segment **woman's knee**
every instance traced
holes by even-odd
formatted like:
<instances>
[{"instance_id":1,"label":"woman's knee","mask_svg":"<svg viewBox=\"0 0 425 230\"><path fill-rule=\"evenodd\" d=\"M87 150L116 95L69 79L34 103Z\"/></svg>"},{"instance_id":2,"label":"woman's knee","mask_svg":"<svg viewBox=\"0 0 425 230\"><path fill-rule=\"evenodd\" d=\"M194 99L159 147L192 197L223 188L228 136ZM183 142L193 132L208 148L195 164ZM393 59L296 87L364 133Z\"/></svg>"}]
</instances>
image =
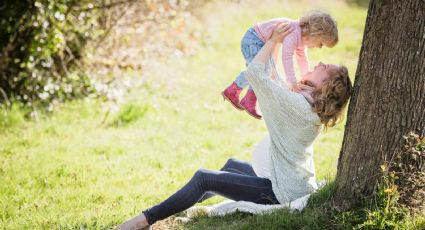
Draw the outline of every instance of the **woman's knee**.
<instances>
[{"instance_id":1,"label":"woman's knee","mask_svg":"<svg viewBox=\"0 0 425 230\"><path fill-rule=\"evenodd\" d=\"M234 164L237 160L235 158L231 157L232 158L229 158L223 167L223 169L227 168Z\"/></svg>"},{"instance_id":2,"label":"woman's knee","mask_svg":"<svg viewBox=\"0 0 425 230\"><path fill-rule=\"evenodd\" d=\"M232 157L230 157L227 162L235 162L238 160L236 158Z\"/></svg>"},{"instance_id":3,"label":"woman's knee","mask_svg":"<svg viewBox=\"0 0 425 230\"><path fill-rule=\"evenodd\" d=\"M204 169L200 168L202 169L198 169L194 174L192 178L194 180L200 182L204 180L205 176L208 172L208 170Z\"/></svg>"}]
</instances>

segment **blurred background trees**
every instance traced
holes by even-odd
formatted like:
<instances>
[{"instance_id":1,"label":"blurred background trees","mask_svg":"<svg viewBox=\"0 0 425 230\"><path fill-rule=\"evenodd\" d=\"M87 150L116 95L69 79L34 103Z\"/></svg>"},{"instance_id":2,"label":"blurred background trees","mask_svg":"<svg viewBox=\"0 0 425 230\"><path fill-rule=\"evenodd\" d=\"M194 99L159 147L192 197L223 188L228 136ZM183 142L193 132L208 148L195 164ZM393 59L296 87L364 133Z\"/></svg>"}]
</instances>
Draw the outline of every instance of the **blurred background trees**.
<instances>
[{"instance_id":1,"label":"blurred background trees","mask_svg":"<svg viewBox=\"0 0 425 230\"><path fill-rule=\"evenodd\" d=\"M130 82L122 76L122 70L142 70L148 62L163 54L179 56L193 53L196 46L196 38L201 35L196 29L196 23L192 13L194 9L208 1L150 0L145 1L127 0L26 0L19 1L8 0L0 2L0 103L10 105L10 101L19 101L28 106L34 108L40 105L52 111L56 103L66 100L91 95L100 96L114 101L121 96Z\"/></svg>"}]
</instances>

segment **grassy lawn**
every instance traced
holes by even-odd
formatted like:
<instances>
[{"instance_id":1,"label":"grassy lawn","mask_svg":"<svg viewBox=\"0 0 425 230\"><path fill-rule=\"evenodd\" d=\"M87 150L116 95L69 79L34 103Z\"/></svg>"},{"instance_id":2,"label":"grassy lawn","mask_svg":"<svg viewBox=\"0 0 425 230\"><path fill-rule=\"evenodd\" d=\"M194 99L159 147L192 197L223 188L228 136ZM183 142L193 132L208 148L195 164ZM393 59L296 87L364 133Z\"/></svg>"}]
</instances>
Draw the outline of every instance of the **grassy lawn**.
<instances>
[{"instance_id":1,"label":"grassy lawn","mask_svg":"<svg viewBox=\"0 0 425 230\"><path fill-rule=\"evenodd\" d=\"M320 61L327 63L346 64L353 79L360 48L366 13L365 9L345 5L343 1L257 1L249 1L242 4L224 2L207 5L200 14L207 38L202 48L195 56L188 58L172 58L157 69L141 76L144 84L131 90L117 113L110 116L105 124L100 125L105 115L101 101L90 99L64 104L52 114L40 116L39 122L23 120L24 111L15 107L12 111L0 110L0 229L36 229L69 228L101 229L111 227L135 215L166 198L188 181L197 168L219 169L230 156L249 161L254 147L267 133L264 123L236 110L221 98L220 93L244 67L244 61L240 52L240 40L246 29L256 22L279 16L297 18L304 12L312 8L327 9L339 23L340 43L334 48L308 51L312 65ZM294 220L284 211L260 217L238 214L223 218L201 218L188 225L180 225L171 221L160 222L157 229L175 228L212 229L233 229L284 228L300 227L299 223ZM343 123L319 136L314 146L317 178L333 181L336 171L336 165L343 134ZM306 211L306 225L320 227L315 225L315 213ZM222 198L212 198L206 204L218 202Z\"/></svg>"}]
</instances>

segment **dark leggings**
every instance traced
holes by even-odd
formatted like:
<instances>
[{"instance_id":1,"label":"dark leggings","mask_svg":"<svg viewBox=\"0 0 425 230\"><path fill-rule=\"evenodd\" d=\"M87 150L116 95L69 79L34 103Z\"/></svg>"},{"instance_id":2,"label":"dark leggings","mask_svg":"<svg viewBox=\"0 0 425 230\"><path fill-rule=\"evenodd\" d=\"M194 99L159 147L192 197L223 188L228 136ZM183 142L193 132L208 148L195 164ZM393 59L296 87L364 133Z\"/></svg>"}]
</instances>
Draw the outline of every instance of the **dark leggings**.
<instances>
[{"instance_id":1,"label":"dark leggings","mask_svg":"<svg viewBox=\"0 0 425 230\"><path fill-rule=\"evenodd\" d=\"M248 201L260 204L279 204L272 189L272 185L269 179L258 177L249 163L233 159L229 159L222 169L218 171L199 169L188 183L182 188L166 200L155 206L143 211L150 225L158 221L189 208L198 202L201 202L217 194L236 201Z\"/></svg>"}]
</instances>

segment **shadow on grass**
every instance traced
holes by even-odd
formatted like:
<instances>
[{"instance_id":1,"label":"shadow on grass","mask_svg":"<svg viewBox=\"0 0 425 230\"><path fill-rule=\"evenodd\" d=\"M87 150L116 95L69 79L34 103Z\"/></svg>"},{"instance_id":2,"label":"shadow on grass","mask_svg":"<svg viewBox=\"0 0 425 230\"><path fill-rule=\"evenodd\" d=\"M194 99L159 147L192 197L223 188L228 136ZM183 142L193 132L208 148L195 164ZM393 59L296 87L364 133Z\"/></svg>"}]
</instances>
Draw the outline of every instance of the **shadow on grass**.
<instances>
[{"instance_id":1,"label":"shadow on grass","mask_svg":"<svg viewBox=\"0 0 425 230\"><path fill-rule=\"evenodd\" d=\"M306 208L302 211L292 211L288 209L282 209L269 214L259 215L254 215L240 212L220 217L200 217L185 225L184 227L188 229L351 229L351 224L347 224L347 225L339 223L337 225L331 221L333 212L328 204L334 189L334 184L333 182L326 185L310 197Z\"/></svg>"},{"instance_id":2,"label":"shadow on grass","mask_svg":"<svg viewBox=\"0 0 425 230\"><path fill-rule=\"evenodd\" d=\"M383 204L374 202L374 198L370 198L350 210L339 212L332 208L331 203L332 195L335 189L335 183L331 182L319 190L311 196L306 207L301 211L292 211L288 209L282 209L268 214L260 215L254 215L243 213L237 213L221 217L203 217L197 218L183 226L188 229L280 229L363 229L425 229L425 217L420 215L416 216L405 212L401 209L394 207L390 207L392 211L387 212L385 206L385 198ZM379 200L386 197L376 198Z\"/></svg>"}]
</instances>

